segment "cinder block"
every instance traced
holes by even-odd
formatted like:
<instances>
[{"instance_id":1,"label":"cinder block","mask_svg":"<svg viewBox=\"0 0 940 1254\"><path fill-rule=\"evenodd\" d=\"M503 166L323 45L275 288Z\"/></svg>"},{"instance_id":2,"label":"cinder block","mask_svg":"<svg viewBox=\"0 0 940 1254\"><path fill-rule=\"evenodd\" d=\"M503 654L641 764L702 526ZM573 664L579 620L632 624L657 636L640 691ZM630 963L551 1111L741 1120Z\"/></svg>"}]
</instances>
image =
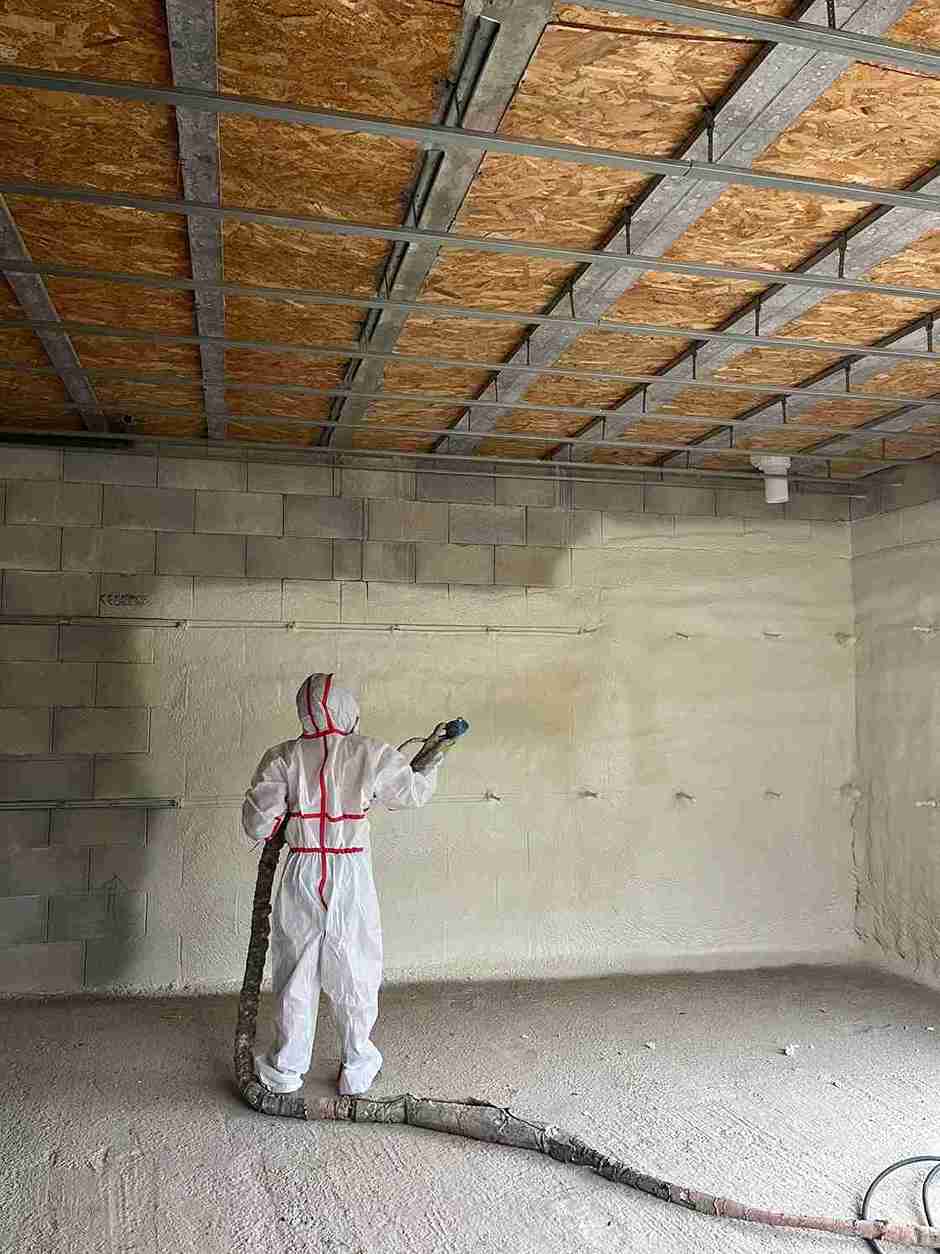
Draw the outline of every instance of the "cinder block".
<instances>
[{"instance_id":1,"label":"cinder block","mask_svg":"<svg viewBox=\"0 0 940 1254\"><path fill-rule=\"evenodd\" d=\"M356 581L362 579L362 541L332 540L332 577L336 580L347 580Z\"/></svg>"},{"instance_id":2,"label":"cinder block","mask_svg":"<svg viewBox=\"0 0 940 1254\"><path fill-rule=\"evenodd\" d=\"M130 798L134 797L169 798L182 796L185 786L185 759L171 746L164 746L156 728L157 711L153 713L153 742L156 750L149 754L103 756L96 759L94 782L96 799Z\"/></svg>"},{"instance_id":3,"label":"cinder block","mask_svg":"<svg viewBox=\"0 0 940 1254\"><path fill-rule=\"evenodd\" d=\"M675 531L675 519L671 516L665 516L634 514L623 514L616 512L605 512L602 517L602 530L604 543L609 545L626 544L655 537L672 536Z\"/></svg>"},{"instance_id":4,"label":"cinder block","mask_svg":"<svg viewBox=\"0 0 940 1254\"><path fill-rule=\"evenodd\" d=\"M449 539L451 543L476 544L523 544L525 540L525 510L520 507L503 507L460 504L450 506L449 517Z\"/></svg>"},{"instance_id":5,"label":"cinder block","mask_svg":"<svg viewBox=\"0 0 940 1254\"><path fill-rule=\"evenodd\" d=\"M160 533L157 542L157 570L158 574L177 575L244 576L246 568L246 537L238 535L219 535L176 533Z\"/></svg>"},{"instance_id":6,"label":"cinder block","mask_svg":"<svg viewBox=\"0 0 940 1254\"><path fill-rule=\"evenodd\" d=\"M81 941L57 944L26 944L0 948L0 987L7 993L25 994L38 993L44 994L74 992L82 988L84 954Z\"/></svg>"},{"instance_id":7,"label":"cinder block","mask_svg":"<svg viewBox=\"0 0 940 1254\"><path fill-rule=\"evenodd\" d=\"M494 579L494 546L421 543L417 547L416 579L419 584L466 584L479 585L492 584Z\"/></svg>"},{"instance_id":8,"label":"cinder block","mask_svg":"<svg viewBox=\"0 0 940 1254\"><path fill-rule=\"evenodd\" d=\"M44 941L45 937L47 908L45 897L37 895L0 897L0 945L13 945Z\"/></svg>"},{"instance_id":9,"label":"cinder block","mask_svg":"<svg viewBox=\"0 0 940 1254\"><path fill-rule=\"evenodd\" d=\"M545 508L554 508L560 503L557 480L523 476L516 478L495 478L495 504L500 505Z\"/></svg>"},{"instance_id":10,"label":"cinder block","mask_svg":"<svg viewBox=\"0 0 940 1254\"><path fill-rule=\"evenodd\" d=\"M196 531L203 533L233 533L247 535L281 536L283 528L283 501L280 495L269 493L243 492L197 492L196 497Z\"/></svg>"},{"instance_id":11,"label":"cinder block","mask_svg":"<svg viewBox=\"0 0 940 1254\"><path fill-rule=\"evenodd\" d=\"M246 486L246 466L244 462L219 460L212 458L179 458L161 457L159 462L157 484L160 488L172 488L186 490L229 491L244 491Z\"/></svg>"},{"instance_id":12,"label":"cinder block","mask_svg":"<svg viewBox=\"0 0 940 1254\"><path fill-rule=\"evenodd\" d=\"M905 545L940 539L940 501L932 501L921 505L908 508L900 512L902 541Z\"/></svg>"},{"instance_id":13,"label":"cinder block","mask_svg":"<svg viewBox=\"0 0 940 1254\"><path fill-rule=\"evenodd\" d=\"M50 809L32 809L17 811L0 811L0 858L18 853L22 850L45 847L49 845Z\"/></svg>"},{"instance_id":14,"label":"cinder block","mask_svg":"<svg viewBox=\"0 0 940 1254\"><path fill-rule=\"evenodd\" d=\"M185 698L187 670L183 665L139 665L123 663L101 663L97 668L96 706L106 708L133 707L178 708L183 705Z\"/></svg>"},{"instance_id":15,"label":"cinder block","mask_svg":"<svg viewBox=\"0 0 940 1254\"><path fill-rule=\"evenodd\" d=\"M521 625L527 622L526 588L450 584L449 589L449 620L463 625Z\"/></svg>"},{"instance_id":16,"label":"cinder block","mask_svg":"<svg viewBox=\"0 0 940 1254\"><path fill-rule=\"evenodd\" d=\"M87 850L46 847L23 850L0 861L0 896L45 895L83 891L87 888L89 861Z\"/></svg>"},{"instance_id":17,"label":"cinder block","mask_svg":"<svg viewBox=\"0 0 940 1254\"><path fill-rule=\"evenodd\" d=\"M63 625L60 629L60 657L64 661L151 663L154 656L154 629L147 627L130 627L102 624L91 626Z\"/></svg>"},{"instance_id":18,"label":"cinder block","mask_svg":"<svg viewBox=\"0 0 940 1254\"><path fill-rule=\"evenodd\" d=\"M104 617L130 617L184 619L193 617L193 578L119 575L102 575L101 580L100 613Z\"/></svg>"},{"instance_id":19,"label":"cinder block","mask_svg":"<svg viewBox=\"0 0 940 1254\"><path fill-rule=\"evenodd\" d=\"M36 661L56 659L58 646L58 628L53 625L45 626L35 625L1 624L0 629L0 661Z\"/></svg>"},{"instance_id":20,"label":"cinder block","mask_svg":"<svg viewBox=\"0 0 940 1254\"><path fill-rule=\"evenodd\" d=\"M647 484L645 487L644 506L646 513L673 515L715 515L717 510L717 499L715 490L701 487L686 487L667 484Z\"/></svg>"},{"instance_id":21,"label":"cinder block","mask_svg":"<svg viewBox=\"0 0 940 1254\"><path fill-rule=\"evenodd\" d=\"M418 472L416 482L417 500L443 501L459 503L495 504L495 479L488 477L471 477L455 475Z\"/></svg>"},{"instance_id":22,"label":"cinder block","mask_svg":"<svg viewBox=\"0 0 940 1254\"><path fill-rule=\"evenodd\" d=\"M403 501L384 501L370 500L367 505L368 519L368 536L370 540L401 541L431 541L446 542L448 538L448 508L447 504Z\"/></svg>"},{"instance_id":23,"label":"cinder block","mask_svg":"<svg viewBox=\"0 0 940 1254\"><path fill-rule=\"evenodd\" d=\"M47 754L50 749L50 710L41 708L0 708L0 754L17 755Z\"/></svg>"},{"instance_id":24,"label":"cinder block","mask_svg":"<svg viewBox=\"0 0 940 1254\"><path fill-rule=\"evenodd\" d=\"M355 623L367 621L368 617L368 593L369 585L362 582L347 583L340 584L340 604L341 622L346 623Z\"/></svg>"},{"instance_id":25,"label":"cinder block","mask_svg":"<svg viewBox=\"0 0 940 1254\"><path fill-rule=\"evenodd\" d=\"M285 535L346 539L360 539L363 535L363 501L358 499L300 496L289 495L285 497Z\"/></svg>"},{"instance_id":26,"label":"cinder block","mask_svg":"<svg viewBox=\"0 0 940 1254\"><path fill-rule=\"evenodd\" d=\"M98 576L93 574L11 571L5 574L3 582L3 609L8 614L37 615L92 616L97 612L98 589Z\"/></svg>"},{"instance_id":27,"label":"cinder block","mask_svg":"<svg viewBox=\"0 0 940 1254\"><path fill-rule=\"evenodd\" d=\"M940 497L940 466L934 461L894 468L882 483L882 505L886 511L915 506Z\"/></svg>"},{"instance_id":28,"label":"cinder block","mask_svg":"<svg viewBox=\"0 0 940 1254\"><path fill-rule=\"evenodd\" d=\"M146 894L123 890L118 884L111 888L96 891L55 896L50 898L49 939L53 942L107 937L118 938L139 936L144 933L146 917Z\"/></svg>"},{"instance_id":29,"label":"cinder block","mask_svg":"<svg viewBox=\"0 0 940 1254\"><path fill-rule=\"evenodd\" d=\"M366 621L388 623L446 623L450 621L449 588L445 585L437 586L376 582L360 585L367 590L363 616ZM361 620L358 613L353 621Z\"/></svg>"},{"instance_id":30,"label":"cinder block","mask_svg":"<svg viewBox=\"0 0 940 1254\"><path fill-rule=\"evenodd\" d=\"M603 543L602 526L602 515L599 511L528 508L526 512L526 544L540 546L562 546L595 547Z\"/></svg>"},{"instance_id":31,"label":"cinder block","mask_svg":"<svg viewBox=\"0 0 940 1254\"><path fill-rule=\"evenodd\" d=\"M732 544L747 531L758 531L768 526L767 520L745 520L741 518L710 516L675 517L675 535L677 539L686 542L686 547L700 543L706 543L711 547L723 544Z\"/></svg>"},{"instance_id":32,"label":"cinder block","mask_svg":"<svg viewBox=\"0 0 940 1254\"><path fill-rule=\"evenodd\" d=\"M717 488L717 512L719 516L743 518L776 518L783 514L783 506L770 504L766 501L763 489L751 489L743 490L727 488Z\"/></svg>"},{"instance_id":33,"label":"cinder block","mask_svg":"<svg viewBox=\"0 0 940 1254\"><path fill-rule=\"evenodd\" d=\"M98 526L100 522L102 489L98 484L54 482L31 482L24 481L7 484L6 523L39 524L57 526Z\"/></svg>"},{"instance_id":34,"label":"cinder block","mask_svg":"<svg viewBox=\"0 0 940 1254\"><path fill-rule=\"evenodd\" d=\"M63 478L67 481L143 487L156 486L157 458L150 456L139 456L86 451L65 451Z\"/></svg>"},{"instance_id":35,"label":"cinder block","mask_svg":"<svg viewBox=\"0 0 940 1254\"><path fill-rule=\"evenodd\" d=\"M571 583L571 561L570 550L529 546L501 547L495 549L495 583L519 586L565 586Z\"/></svg>"},{"instance_id":36,"label":"cinder block","mask_svg":"<svg viewBox=\"0 0 940 1254\"><path fill-rule=\"evenodd\" d=\"M201 619L240 620L262 620L277 621L282 619L281 581L275 580L222 579L195 577L195 608L194 617Z\"/></svg>"},{"instance_id":37,"label":"cinder block","mask_svg":"<svg viewBox=\"0 0 940 1254\"><path fill-rule=\"evenodd\" d=\"M19 447L4 447L2 464L0 468L0 478L15 480L21 479L36 480L56 480L62 477L62 454L60 450Z\"/></svg>"},{"instance_id":38,"label":"cinder block","mask_svg":"<svg viewBox=\"0 0 940 1254\"><path fill-rule=\"evenodd\" d=\"M804 544L809 542L812 536L812 523L780 517L776 519L744 520L745 537L760 537L769 539L772 543L789 544L795 543Z\"/></svg>"},{"instance_id":39,"label":"cinder block","mask_svg":"<svg viewBox=\"0 0 940 1254\"><path fill-rule=\"evenodd\" d=\"M118 809L90 808L79 809L61 809L53 811L50 839L52 846L81 849L93 846L129 845L142 847L145 843L147 810L123 808Z\"/></svg>"},{"instance_id":40,"label":"cinder block","mask_svg":"<svg viewBox=\"0 0 940 1254\"><path fill-rule=\"evenodd\" d=\"M0 526L0 568L26 570L58 570L60 533L58 528L26 525Z\"/></svg>"},{"instance_id":41,"label":"cinder block","mask_svg":"<svg viewBox=\"0 0 940 1254\"><path fill-rule=\"evenodd\" d=\"M133 574L152 574L154 570L155 532L130 530L81 528L66 528L63 534L62 565L64 570Z\"/></svg>"},{"instance_id":42,"label":"cinder block","mask_svg":"<svg viewBox=\"0 0 940 1254\"><path fill-rule=\"evenodd\" d=\"M576 509L586 509L635 514L643 513L643 485L639 483L624 482L623 484L599 482L597 483L577 482L573 484L574 496L573 502Z\"/></svg>"},{"instance_id":43,"label":"cinder block","mask_svg":"<svg viewBox=\"0 0 940 1254\"><path fill-rule=\"evenodd\" d=\"M288 495L333 495L333 470L329 467L252 462L248 464L248 489L252 492L264 492Z\"/></svg>"},{"instance_id":44,"label":"cinder block","mask_svg":"<svg viewBox=\"0 0 940 1254\"><path fill-rule=\"evenodd\" d=\"M283 616L286 621L332 622L340 622L340 584L336 582L285 580L283 586Z\"/></svg>"},{"instance_id":45,"label":"cinder block","mask_svg":"<svg viewBox=\"0 0 940 1254\"><path fill-rule=\"evenodd\" d=\"M92 794L92 761L86 758L32 760L25 758L14 761L0 760L0 800L8 801L29 800L70 800L89 799Z\"/></svg>"},{"instance_id":46,"label":"cinder block","mask_svg":"<svg viewBox=\"0 0 940 1254\"><path fill-rule=\"evenodd\" d=\"M330 540L316 540L287 537L270 537L250 536L247 540L247 575L252 578L283 579L330 579L332 575L333 552Z\"/></svg>"},{"instance_id":47,"label":"cinder block","mask_svg":"<svg viewBox=\"0 0 940 1254\"><path fill-rule=\"evenodd\" d=\"M178 988L181 982L179 935L167 932L156 935L148 934L142 937L123 937L119 946L108 939L90 939L85 942L86 954L84 988L91 989L147 990Z\"/></svg>"},{"instance_id":48,"label":"cinder block","mask_svg":"<svg viewBox=\"0 0 940 1254\"><path fill-rule=\"evenodd\" d=\"M852 523L852 549L854 557L861 557L888 548L899 547L902 543L902 516L900 511L871 516Z\"/></svg>"},{"instance_id":49,"label":"cinder block","mask_svg":"<svg viewBox=\"0 0 940 1254\"><path fill-rule=\"evenodd\" d=\"M831 522L845 522L850 519L851 497L818 492L797 492L792 495L786 507L786 517L790 519Z\"/></svg>"},{"instance_id":50,"label":"cinder block","mask_svg":"<svg viewBox=\"0 0 940 1254\"><path fill-rule=\"evenodd\" d=\"M363 577L366 581L377 580L392 582L415 582L415 548L413 544L402 542L390 542L368 541L363 545Z\"/></svg>"},{"instance_id":51,"label":"cinder block","mask_svg":"<svg viewBox=\"0 0 940 1254\"><path fill-rule=\"evenodd\" d=\"M352 468L344 468L338 472L340 479L340 494L345 497L373 499L414 499L416 490L415 473Z\"/></svg>"},{"instance_id":52,"label":"cinder block","mask_svg":"<svg viewBox=\"0 0 940 1254\"><path fill-rule=\"evenodd\" d=\"M66 708L57 710L54 722L54 748L57 753L82 753L147 752L149 739L149 711L145 709L119 708L78 709Z\"/></svg>"},{"instance_id":53,"label":"cinder block","mask_svg":"<svg viewBox=\"0 0 940 1254\"><path fill-rule=\"evenodd\" d=\"M92 705L94 700L94 665L82 663L42 663L13 662L0 664L0 705L11 707L47 707L59 705Z\"/></svg>"},{"instance_id":54,"label":"cinder block","mask_svg":"<svg viewBox=\"0 0 940 1254\"><path fill-rule=\"evenodd\" d=\"M102 518L104 526L132 530L193 532L194 527L196 494L191 491L157 488L132 488L111 486L104 489Z\"/></svg>"}]
</instances>

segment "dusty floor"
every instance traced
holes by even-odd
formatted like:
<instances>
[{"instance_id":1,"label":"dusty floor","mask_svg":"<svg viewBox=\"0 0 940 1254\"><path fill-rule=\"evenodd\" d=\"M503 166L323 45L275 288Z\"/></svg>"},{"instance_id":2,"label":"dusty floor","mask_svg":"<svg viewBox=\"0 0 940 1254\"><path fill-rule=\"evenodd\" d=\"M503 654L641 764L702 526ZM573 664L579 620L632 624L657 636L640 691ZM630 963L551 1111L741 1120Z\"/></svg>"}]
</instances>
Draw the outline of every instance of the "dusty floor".
<instances>
[{"instance_id":1,"label":"dusty floor","mask_svg":"<svg viewBox=\"0 0 940 1254\"><path fill-rule=\"evenodd\" d=\"M858 1241L769 1231L695 1216L536 1156L413 1130L307 1124L255 1116L233 1096L229 1064L234 998L125 1001L59 1000L5 1003L0 1009L0 1062L5 1080L0 1109L0 1248L4 1254L281 1254L434 1251L529 1251L708 1252L862 1250ZM385 996L379 1036L388 1064L374 1091L480 1096L560 1124L654 1172L758 1203L816 1212L853 1214L860 1188L893 1157L940 1150L940 995L863 968L655 977L543 984L397 989ZM337 1067L332 1025L323 1015L312 1085L325 1085ZM879 1210L911 1214L916 1190L907 1178Z\"/></svg>"}]
</instances>

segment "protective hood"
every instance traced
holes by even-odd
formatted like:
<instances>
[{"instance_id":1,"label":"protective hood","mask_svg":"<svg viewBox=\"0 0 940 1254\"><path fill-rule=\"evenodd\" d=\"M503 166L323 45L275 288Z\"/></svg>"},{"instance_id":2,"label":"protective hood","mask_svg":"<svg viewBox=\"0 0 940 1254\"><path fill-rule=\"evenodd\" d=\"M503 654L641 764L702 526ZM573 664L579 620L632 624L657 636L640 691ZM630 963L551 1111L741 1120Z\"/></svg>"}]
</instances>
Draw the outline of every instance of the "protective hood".
<instances>
[{"instance_id":1,"label":"protective hood","mask_svg":"<svg viewBox=\"0 0 940 1254\"><path fill-rule=\"evenodd\" d=\"M332 674L314 673L306 680L297 693L297 710L305 735L312 736L332 733L347 734L357 729L360 715L358 703L350 692L334 683Z\"/></svg>"}]
</instances>

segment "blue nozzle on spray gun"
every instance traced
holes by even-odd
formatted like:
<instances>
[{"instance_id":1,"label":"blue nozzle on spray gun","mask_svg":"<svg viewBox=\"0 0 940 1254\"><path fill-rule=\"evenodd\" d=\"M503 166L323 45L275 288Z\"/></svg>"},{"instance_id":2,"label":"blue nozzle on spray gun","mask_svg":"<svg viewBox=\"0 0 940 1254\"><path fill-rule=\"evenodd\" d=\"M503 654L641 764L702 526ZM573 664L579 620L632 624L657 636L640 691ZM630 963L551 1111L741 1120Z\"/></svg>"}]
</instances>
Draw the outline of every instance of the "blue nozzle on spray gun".
<instances>
[{"instance_id":1,"label":"blue nozzle on spray gun","mask_svg":"<svg viewBox=\"0 0 940 1254\"><path fill-rule=\"evenodd\" d=\"M461 717L450 721L438 724L426 739L418 752L411 761L411 768L416 771L426 770L434 757L439 754L446 754L451 749L458 739L469 731L470 723Z\"/></svg>"}]
</instances>

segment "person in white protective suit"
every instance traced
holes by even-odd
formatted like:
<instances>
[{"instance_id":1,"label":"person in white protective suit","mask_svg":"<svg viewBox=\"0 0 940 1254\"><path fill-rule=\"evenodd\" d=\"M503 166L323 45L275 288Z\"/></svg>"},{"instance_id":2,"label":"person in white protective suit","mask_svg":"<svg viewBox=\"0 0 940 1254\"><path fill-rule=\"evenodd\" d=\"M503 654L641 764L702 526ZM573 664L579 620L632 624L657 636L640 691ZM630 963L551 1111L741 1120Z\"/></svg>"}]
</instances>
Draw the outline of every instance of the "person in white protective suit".
<instances>
[{"instance_id":1,"label":"person in white protective suit","mask_svg":"<svg viewBox=\"0 0 940 1254\"><path fill-rule=\"evenodd\" d=\"M422 806L433 796L437 780L437 763L424 774L412 771L407 759L394 747L358 734L359 706L351 693L334 683L332 674L312 674L296 695L303 735L269 749L258 766L242 807L244 833L256 844L272 837L286 821L285 838L289 851L272 912L272 978L276 1004L274 1043L266 1055L256 1055L257 1077L273 1092L284 1093L299 1090L310 1064L321 988L330 999L340 1034L342 1054L339 1088L341 1094L366 1093L382 1066L382 1055L369 1038L378 1014L378 992L382 975L382 941L379 908L371 870L369 811L374 801L393 809Z\"/></svg>"}]
</instances>

